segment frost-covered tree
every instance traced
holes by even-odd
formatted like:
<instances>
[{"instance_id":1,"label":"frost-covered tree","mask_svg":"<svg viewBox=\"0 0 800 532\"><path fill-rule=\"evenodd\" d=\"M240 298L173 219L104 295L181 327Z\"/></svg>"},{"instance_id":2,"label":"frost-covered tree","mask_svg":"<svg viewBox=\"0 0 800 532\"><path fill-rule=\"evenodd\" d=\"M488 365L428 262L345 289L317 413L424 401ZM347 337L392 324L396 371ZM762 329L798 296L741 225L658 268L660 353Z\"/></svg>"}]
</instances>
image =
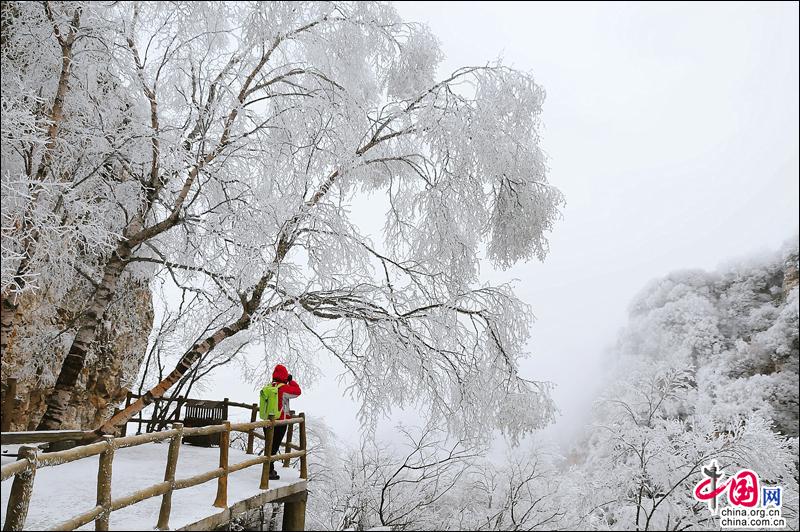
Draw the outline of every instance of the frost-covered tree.
<instances>
[{"instance_id":1,"label":"frost-covered tree","mask_svg":"<svg viewBox=\"0 0 800 532\"><path fill-rule=\"evenodd\" d=\"M368 530L378 526L393 530L439 530L449 526L449 517L456 499L466 503L466 499L459 497L460 489L481 451L482 445L475 440L451 440L442 430L431 427L421 428L397 427L397 439L390 444L366 438L358 448L348 448L340 443L322 458L315 458L320 477L310 482L311 517L314 528L326 530Z\"/></svg>"},{"instance_id":2,"label":"frost-covered tree","mask_svg":"<svg viewBox=\"0 0 800 532\"><path fill-rule=\"evenodd\" d=\"M714 417L690 403L692 381L691 370L647 362L647 367L638 366L630 359L626 365L626 374L634 373L608 391L600 402L592 434L585 446L585 458L566 475L579 502L572 511L577 526L583 528L656 530L717 529L716 521L707 510L707 505L693 499L693 488L702 477L701 468L716 459L722 468L731 473L742 467L757 470L764 481L782 485L786 491L783 513L790 517L796 510L797 485L793 459L797 444L772 432L768 423L756 416L744 417L734 425Z\"/></svg>"},{"instance_id":3,"label":"frost-covered tree","mask_svg":"<svg viewBox=\"0 0 800 532\"><path fill-rule=\"evenodd\" d=\"M362 401L365 421L394 406L408 406L416 399L464 434L477 420L494 417L500 429L516 437L549 421L553 409L545 384L524 380L518 373L531 319L530 311L507 286L479 285L478 266L482 251L498 267L547 254L546 235L558 217L562 196L549 182L537 131L544 92L528 74L497 64L461 68L437 81L435 73L442 52L427 27L402 21L392 7L375 3L35 3L16 2L3 11L3 188L3 335L14 329L13 299L28 290L70 286L77 277L90 279L94 287L71 331L73 337L40 428L57 428L102 318L124 276L151 278L159 272L204 298L205 322L217 324L216 331L185 349L177 367L143 399L102 428L108 431L177 383L202 356L240 334L279 344L300 338L337 356L351 377L352 390ZM348 205L358 194L379 194L387 200L382 240L373 243L352 223ZM66 80L64 92L53 81L59 71ZM58 232L79 235L71 239L57 239Z\"/></svg>"},{"instance_id":4,"label":"frost-covered tree","mask_svg":"<svg viewBox=\"0 0 800 532\"><path fill-rule=\"evenodd\" d=\"M647 286L631 304L631 318L609 360L608 382L596 403L591 425L565 460L540 448L520 447L508 458L484 452L473 458L452 486L445 477L441 482L450 488L437 505L429 505L418 519L404 524L409 528L473 530L671 530L718 529L718 520L693 495L695 485L703 478L701 469L714 459L729 475L741 468L755 469L763 483L784 487L782 513L792 529L797 529L798 505L797 436L791 432L797 421L797 390L784 387L784 381L797 382L797 247L793 242L775 256L736 264L718 273L676 272ZM312 506L327 518L318 528L362 528L378 525L378 463L394 463L408 447L391 450L378 444L383 458L352 460L347 468L337 457L323 454L318 470L324 472L320 485L330 486L311 493ZM342 474L349 468L363 472L363 477ZM402 502L414 495L398 494Z\"/></svg>"},{"instance_id":5,"label":"frost-covered tree","mask_svg":"<svg viewBox=\"0 0 800 532\"><path fill-rule=\"evenodd\" d=\"M532 445L512 451L508 456L484 458L470 473L451 499L441 513L438 529L495 531L508 530L552 530L569 527L564 518L572 501L570 497L574 495L563 489L565 478L559 467L560 458Z\"/></svg>"},{"instance_id":6,"label":"frost-covered tree","mask_svg":"<svg viewBox=\"0 0 800 532\"><path fill-rule=\"evenodd\" d=\"M315 420L315 431L310 440L316 443L311 463L315 472L309 483L309 520L313 528L323 530L368 530L378 527L394 530L551 530L562 525L565 491L560 490L561 476L555 467L553 457L540 449L528 447L503 458L491 452L489 442L478 439L455 440L439 429L397 427L397 437L389 443L368 438L357 448L348 447L324 430L324 422Z\"/></svg>"},{"instance_id":7,"label":"frost-covered tree","mask_svg":"<svg viewBox=\"0 0 800 532\"><path fill-rule=\"evenodd\" d=\"M721 273L677 272L646 287L631 305L631 322L620 338L610 384L598 401L592 431L577 451L579 461L566 476L579 502L571 519L577 528L657 530L717 529L717 522L692 495L694 486L702 477L700 469L714 459L730 474L743 467L755 470L764 482L785 487L783 514L796 529L798 501L797 438L798 319L797 246L793 241L774 257L736 264Z\"/></svg>"},{"instance_id":8,"label":"frost-covered tree","mask_svg":"<svg viewBox=\"0 0 800 532\"><path fill-rule=\"evenodd\" d=\"M30 359L33 366L49 355L50 346L66 340L64 363L57 375L56 390L48 399L50 416L45 428L57 426L88 353L98 333L106 309L125 295L115 291L126 262L117 251L122 236L136 233L134 220L141 218L143 181L139 180L137 154L152 142L138 129L135 99L116 69L115 22L107 18L91 4L64 3L5 2L2 11L2 259L2 348L5 355L15 338L16 359ZM39 301L23 311L22 298L36 291ZM63 314L70 315L66 331L54 326ZM29 326L19 331L24 313Z\"/></svg>"},{"instance_id":9,"label":"frost-covered tree","mask_svg":"<svg viewBox=\"0 0 800 532\"><path fill-rule=\"evenodd\" d=\"M797 243L795 239L772 257L750 259L731 264L720 272L687 271L674 273L653 283L642 291L631 306L631 322L620 341L619 352L624 355L672 361L685 367L693 366L696 384L695 401L702 401L700 406L716 419L735 422L750 413L772 420L777 431L786 436L798 437L798 400L797 383L800 366L800 344L798 337Z\"/></svg>"}]
</instances>

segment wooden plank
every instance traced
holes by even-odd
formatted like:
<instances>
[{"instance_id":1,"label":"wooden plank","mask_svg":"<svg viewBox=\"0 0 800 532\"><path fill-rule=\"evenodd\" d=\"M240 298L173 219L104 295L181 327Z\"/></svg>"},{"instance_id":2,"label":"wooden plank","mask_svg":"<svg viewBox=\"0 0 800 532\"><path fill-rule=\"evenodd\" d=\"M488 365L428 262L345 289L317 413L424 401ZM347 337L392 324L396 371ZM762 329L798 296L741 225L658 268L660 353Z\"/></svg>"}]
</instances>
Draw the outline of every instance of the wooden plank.
<instances>
[{"instance_id":1,"label":"wooden plank","mask_svg":"<svg viewBox=\"0 0 800 532\"><path fill-rule=\"evenodd\" d=\"M137 503L143 500L162 495L168 491L170 487L170 482L162 482L137 491L124 497L118 499L112 500L111 505L112 512Z\"/></svg>"},{"instance_id":2,"label":"wooden plank","mask_svg":"<svg viewBox=\"0 0 800 532\"><path fill-rule=\"evenodd\" d=\"M270 425L269 419L260 421L247 423L236 423L231 425L231 430L238 432L248 432L254 429L263 428ZM278 426L289 425L302 423L303 419L299 417L288 419L275 421L273 425Z\"/></svg>"},{"instance_id":3,"label":"wooden plank","mask_svg":"<svg viewBox=\"0 0 800 532\"><path fill-rule=\"evenodd\" d=\"M94 508L84 513L70 519L48 530L59 531L69 531L74 530L83 526L98 518L103 513L104 508L100 506L95 506Z\"/></svg>"},{"instance_id":4,"label":"wooden plank","mask_svg":"<svg viewBox=\"0 0 800 532\"><path fill-rule=\"evenodd\" d=\"M217 491L216 497L213 506L220 508L227 508L227 492L228 470L230 439L230 422L226 420L225 424L227 430L221 434L219 451L219 467L224 470L224 474L218 478Z\"/></svg>"},{"instance_id":5,"label":"wooden plank","mask_svg":"<svg viewBox=\"0 0 800 532\"><path fill-rule=\"evenodd\" d=\"M253 406L250 404L241 403L229 401L227 405L237 407L248 409L249 409Z\"/></svg>"},{"instance_id":6,"label":"wooden plank","mask_svg":"<svg viewBox=\"0 0 800 532\"><path fill-rule=\"evenodd\" d=\"M259 429L263 428L269 425L269 423L266 419L262 421L259 421L247 423L234 423L230 426L232 431L241 432L248 432Z\"/></svg>"},{"instance_id":7,"label":"wooden plank","mask_svg":"<svg viewBox=\"0 0 800 532\"><path fill-rule=\"evenodd\" d=\"M261 464L268 459L263 456L257 456L257 457L229 466L228 470L228 474L231 474L243 469L256 465Z\"/></svg>"},{"instance_id":8,"label":"wooden plank","mask_svg":"<svg viewBox=\"0 0 800 532\"><path fill-rule=\"evenodd\" d=\"M119 449L158 441L162 441L173 438L177 433L177 429L170 429L172 430L128 436L115 439L115 447Z\"/></svg>"},{"instance_id":9,"label":"wooden plank","mask_svg":"<svg viewBox=\"0 0 800 532\"><path fill-rule=\"evenodd\" d=\"M105 531L109 530L111 507L112 467L115 449L113 436L103 436L103 442L107 448L100 456L98 469L96 499L96 504L102 508L102 512L95 521L95 531Z\"/></svg>"},{"instance_id":10,"label":"wooden plank","mask_svg":"<svg viewBox=\"0 0 800 532\"><path fill-rule=\"evenodd\" d=\"M72 440L80 440L97 437L93 431L82 431L76 430L72 431L64 430L62 431L36 431L14 432L6 432L0 433L0 444L5 445L20 445L34 443L39 443Z\"/></svg>"},{"instance_id":11,"label":"wooden plank","mask_svg":"<svg viewBox=\"0 0 800 532\"><path fill-rule=\"evenodd\" d=\"M182 479L176 480L174 483L174 490L183 489L207 482L210 480L215 479L224 474L224 469L218 467L217 469L209 471L205 473Z\"/></svg>"},{"instance_id":12,"label":"wooden plank","mask_svg":"<svg viewBox=\"0 0 800 532\"><path fill-rule=\"evenodd\" d=\"M19 450L18 454L20 458L28 462L28 467L23 471L16 474L10 492L6 510L6 518L3 527L3 531L16 531L23 530L29 507L36 470L37 453L38 449L35 447L22 446Z\"/></svg>"},{"instance_id":13,"label":"wooden plank","mask_svg":"<svg viewBox=\"0 0 800 532\"><path fill-rule=\"evenodd\" d=\"M178 433L171 438L164 478L165 481L170 483L170 488L163 496L156 528L160 530L169 530L169 518L171 511L172 494L174 490L176 468L182 441L183 423L177 422L172 424L173 427Z\"/></svg>"},{"instance_id":14,"label":"wooden plank","mask_svg":"<svg viewBox=\"0 0 800 532\"><path fill-rule=\"evenodd\" d=\"M289 446L290 449L297 450L301 450L301 446L293 443ZM265 440L263 434L257 433L255 433L255 437L261 440Z\"/></svg>"},{"instance_id":15,"label":"wooden plank","mask_svg":"<svg viewBox=\"0 0 800 532\"><path fill-rule=\"evenodd\" d=\"M29 465L28 460L22 459L5 465L0 468L0 481L4 481L20 472L25 470Z\"/></svg>"},{"instance_id":16,"label":"wooden plank","mask_svg":"<svg viewBox=\"0 0 800 532\"><path fill-rule=\"evenodd\" d=\"M184 396L179 396L172 398L160 398L161 402L166 403L178 401L197 401L207 403L221 403L224 401L219 401L200 399L189 399ZM238 402L229 401L228 405L247 409L251 409L251 404L240 403ZM133 399L137 399L143 396L132 392L129 396ZM129 403L125 405L128 406Z\"/></svg>"},{"instance_id":17,"label":"wooden plank","mask_svg":"<svg viewBox=\"0 0 800 532\"><path fill-rule=\"evenodd\" d=\"M189 428L184 428L184 437L190 436L207 435L213 434L220 433L226 430L226 426L223 424L218 425L211 425L203 427Z\"/></svg>"},{"instance_id":18,"label":"wooden plank","mask_svg":"<svg viewBox=\"0 0 800 532\"><path fill-rule=\"evenodd\" d=\"M277 462L281 461L285 459L300 458L305 454L305 451L294 451L289 453L279 454L271 456L270 459L273 462Z\"/></svg>"},{"instance_id":19,"label":"wooden plank","mask_svg":"<svg viewBox=\"0 0 800 532\"><path fill-rule=\"evenodd\" d=\"M70 462L83 458L85 458L100 454L106 450L106 443L102 441L91 444L81 446L62 451L40 454L37 458L37 467L43 467L52 466Z\"/></svg>"},{"instance_id":20,"label":"wooden plank","mask_svg":"<svg viewBox=\"0 0 800 532\"><path fill-rule=\"evenodd\" d=\"M305 453L302 451L297 451L286 454L280 454L268 457L260 456L229 466L228 473L231 474L240 470L269 461L273 462L282 460L285 458L296 458L300 457Z\"/></svg>"}]
</instances>

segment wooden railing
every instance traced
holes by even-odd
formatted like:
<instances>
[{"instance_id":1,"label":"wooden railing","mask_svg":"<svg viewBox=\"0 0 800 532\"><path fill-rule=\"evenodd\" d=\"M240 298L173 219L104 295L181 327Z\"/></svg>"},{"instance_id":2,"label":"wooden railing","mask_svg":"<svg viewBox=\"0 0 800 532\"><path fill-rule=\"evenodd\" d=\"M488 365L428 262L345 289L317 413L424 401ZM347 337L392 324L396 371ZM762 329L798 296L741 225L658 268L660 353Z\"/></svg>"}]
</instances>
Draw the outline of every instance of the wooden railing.
<instances>
[{"instance_id":1,"label":"wooden railing","mask_svg":"<svg viewBox=\"0 0 800 532\"><path fill-rule=\"evenodd\" d=\"M154 411L152 417L146 418L141 414L128 420L133 422L146 423L145 429L147 433L162 430L168 425L178 422L186 424L180 416L181 409L194 403L212 402L221 405L223 416L218 423L228 419L228 407L237 407L250 411L250 422L256 422L259 410L257 403L249 404L233 402L226 398L222 401L213 401L197 399L191 399L180 396L176 398L157 399L154 404ZM97 439L96 432L89 430L31 431L10 432L3 430L0 434L0 445L17 445L39 443L62 444L72 446L90 443ZM247 437L247 454L252 454L255 438L263 438L260 434L250 431ZM173 411L164 417L158 417L160 403L163 402L162 412L169 409L169 403L177 403ZM125 407L129 405L133 399L138 399L140 395L128 392ZM127 437L127 423L119 427L119 434ZM3 420L11 419L11 414L3 414ZM287 441L291 441L291 424L288 428L289 437ZM57 448L51 446L51 450L62 450ZM122 409L116 408L115 414ZM290 411L293 416L295 411Z\"/></svg>"},{"instance_id":2,"label":"wooden railing","mask_svg":"<svg viewBox=\"0 0 800 532\"><path fill-rule=\"evenodd\" d=\"M205 402L207 400L191 399L181 395L176 397L164 397L156 399L152 404L153 410L149 419L140 413L139 416L131 418L128 422L139 423L139 434L141 430L141 425L145 423L145 432L150 432L162 430L171 422L181 421L181 410L195 402ZM259 410L257 403L248 404L231 401L226 397L221 401L212 401L219 404L223 411L222 419L228 419L228 411L230 406L249 410L251 414L250 422L256 422ZM144 396L128 391L126 395L125 403L123 407L115 410L114 414L127 407L135 400ZM247 449L248 454L252 454L255 435L251 432L248 436ZM127 424L120 427L122 436L127 436ZM168 411L172 403L175 403L172 412Z\"/></svg>"},{"instance_id":3,"label":"wooden railing","mask_svg":"<svg viewBox=\"0 0 800 532\"><path fill-rule=\"evenodd\" d=\"M94 431L68 430L61 430L57 431L41 431L19 432L4 432L0 433L0 444L5 445L18 445L36 443L48 443L69 441L78 442L85 440L93 440L97 439L97 435ZM91 443L91 441L86 441L83 443Z\"/></svg>"},{"instance_id":4,"label":"wooden railing","mask_svg":"<svg viewBox=\"0 0 800 532\"><path fill-rule=\"evenodd\" d=\"M268 490L270 462L282 460L286 466L291 458L300 458L300 477L307 480L307 456L305 415L301 412L298 417L276 421L271 415L269 420L232 424L227 421L223 424L194 428L184 428L182 423L176 422L171 430L124 437L105 436L101 441L63 451L39 454L37 447L20 447L19 460L3 466L0 470L0 482L14 476L8 502L3 530L22 530L28 513L36 471L42 467L55 466L100 454L98 470L96 507L86 512L55 526L52 530L73 530L95 520L95 530L109 530L110 513L153 497L161 496L162 500L156 529L168 530L173 491L195 486L217 478L217 491L213 506L227 508L227 476L237 471L261 464L262 468L259 489ZM111 498L112 466L115 450L170 439L164 481L116 499ZM220 433L219 468L190 477L176 480L175 475L181 443L184 436L213 434ZM234 431L252 434L259 428L267 428L264 454L233 465L229 464L230 433ZM271 456L271 445L275 426L287 425L286 453ZM291 443L291 428L299 424L299 446Z\"/></svg>"}]
</instances>

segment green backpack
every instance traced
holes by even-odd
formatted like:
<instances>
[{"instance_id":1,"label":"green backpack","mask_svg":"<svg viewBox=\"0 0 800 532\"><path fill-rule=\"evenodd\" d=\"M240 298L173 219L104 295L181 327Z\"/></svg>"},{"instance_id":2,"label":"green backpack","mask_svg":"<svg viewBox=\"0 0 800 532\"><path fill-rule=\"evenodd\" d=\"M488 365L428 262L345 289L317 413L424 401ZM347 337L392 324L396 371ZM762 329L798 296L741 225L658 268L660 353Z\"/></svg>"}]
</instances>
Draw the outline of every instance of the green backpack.
<instances>
[{"instance_id":1,"label":"green backpack","mask_svg":"<svg viewBox=\"0 0 800 532\"><path fill-rule=\"evenodd\" d=\"M268 419L269 415L274 415L276 419L280 416L280 406L278 402L278 388L283 385L282 383L275 385L271 384L264 387L260 393L259 413L261 419Z\"/></svg>"}]
</instances>

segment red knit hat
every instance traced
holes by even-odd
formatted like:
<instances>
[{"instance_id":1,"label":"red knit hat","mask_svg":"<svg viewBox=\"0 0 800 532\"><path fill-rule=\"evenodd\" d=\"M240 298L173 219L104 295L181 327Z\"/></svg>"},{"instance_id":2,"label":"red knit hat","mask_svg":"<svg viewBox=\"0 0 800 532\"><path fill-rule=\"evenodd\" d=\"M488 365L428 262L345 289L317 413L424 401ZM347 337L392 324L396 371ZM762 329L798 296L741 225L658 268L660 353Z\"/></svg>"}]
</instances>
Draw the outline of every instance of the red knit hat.
<instances>
[{"instance_id":1,"label":"red knit hat","mask_svg":"<svg viewBox=\"0 0 800 532\"><path fill-rule=\"evenodd\" d=\"M288 371L286 367L280 364L275 366L272 376L273 380L283 382L287 382L289 375Z\"/></svg>"}]
</instances>

